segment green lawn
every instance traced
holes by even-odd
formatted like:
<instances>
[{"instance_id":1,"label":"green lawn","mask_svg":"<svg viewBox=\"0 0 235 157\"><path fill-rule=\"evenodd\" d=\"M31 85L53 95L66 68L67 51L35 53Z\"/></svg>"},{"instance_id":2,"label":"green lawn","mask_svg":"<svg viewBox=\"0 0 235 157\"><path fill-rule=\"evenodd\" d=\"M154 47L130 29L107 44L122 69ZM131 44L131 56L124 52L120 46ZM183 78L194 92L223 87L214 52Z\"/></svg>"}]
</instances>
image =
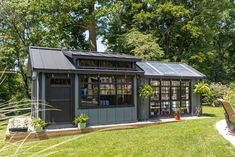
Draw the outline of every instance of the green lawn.
<instances>
[{"instance_id":1,"label":"green lawn","mask_svg":"<svg viewBox=\"0 0 235 157\"><path fill-rule=\"evenodd\" d=\"M145 156L162 157L166 156L173 157L195 157L216 157L214 156L223 157L235 157L235 148L221 137L217 132L215 128L216 122L223 118L223 112L222 108L203 107L203 112L208 115L212 116L212 118L188 121L183 121L176 123L172 123L159 125L137 129L105 132L97 132L88 134L73 136L58 138L36 142L28 142L20 146L16 144L5 145L0 151L0 156L9 156L15 154L21 156L44 156L48 155L57 157L58 156L102 156ZM1 130L1 138L3 138L4 130Z\"/></svg>"}]
</instances>

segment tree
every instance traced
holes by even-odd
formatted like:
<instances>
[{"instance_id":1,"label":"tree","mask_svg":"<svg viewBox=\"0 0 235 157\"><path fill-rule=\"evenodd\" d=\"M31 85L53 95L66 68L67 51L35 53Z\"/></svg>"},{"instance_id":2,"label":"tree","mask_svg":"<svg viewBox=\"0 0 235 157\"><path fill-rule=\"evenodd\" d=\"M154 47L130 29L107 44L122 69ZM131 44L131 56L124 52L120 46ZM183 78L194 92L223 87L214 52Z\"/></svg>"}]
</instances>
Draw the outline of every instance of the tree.
<instances>
[{"instance_id":1,"label":"tree","mask_svg":"<svg viewBox=\"0 0 235 157\"><path fill-rule=\"evenodd\" d=\"M37 6L36 9L41 11L41 15L39 15L47 18L43 21L48 25L47 28L49 30L53 29L57 34L61 35L61 38L65 40L66 46L71 49L79 49L86 50L97 51L97 34L100 24L100 11L102 7L110 2L106 0L70 0L66 2L66 4L64 0L53 1L49 2L46 0L41 0L39 3L37 0L33 0L34 6ZM88 32L88 40L86 40L86 36L85 32Z\"/></svg>"},{"instance_id":2,"label":"tree","mask_svg":"<svg viewBox=\"0 0 235 157\"><path fill-rule=\"evenodd\" d=\"M86 47L85 38L83 32L76 31L76 35L73 35L73 30L70 32L61 30L65 28L59 27L60 23L57 21L58 24L54 27L51 26L57 22L51 22L54 16L56 21L57 16L56 11L50 16L43 16L48 14L47 8L42 8L41 4L33 1L17 0L2 0L0 3L0 54L5 58L3 63L7 66L7 70L16 72L12 78L13 75L7 75L7 79L6 88L8 85L15 88L14 84L12 85L9 83L15 82L19 83L16 89L8 92L6 91L3 93L8 93L12 96L14 96L13 91L21 90L22 96L26 96L30 99L29 86L29 81L27 75L27 67L26 65L28 56L28 52L29 46L33 45L46 47L50 47L77 48L77 46L82 46ZM65 23L68 21L66 19L61 23ZM1 67L5 68L3 65Z\"/></svg>"},{"instance_id":3,"label":"tree","mask_svg":"<svg viewBox=\"0 0 235 157\"><path fill-rule=\"evenodd\" d=\"M106 12L110 12L103 22L107 27L105 31L100 33L104 38L109 50L121 52L131 52L130 47L126 45L126 40L122 40L133 29L145 35L150 34L156 39L155 42L161 47L165 54L163 58L156 58L156 59L181 62L187 63L207 75L208 80L218 82L220 81L226 83L234 80L234 50L233 45L234 37L233 33L234 27L234 2L227 0L218 1L198 0L191 0L187 1L179 0L174 1L164 0L159 1L149 0L126 0L122 1L116 0L112 0L113 4L105 7Z\"/></svg>"},{"instance_id":4,"label":"tree","mask_svg":"<svg viewBox=\"0 0 235 157\"><path fill-rule=\"evenodd\" d=\"M28 79L26 75L26 70L23 65L26 58L27 52L28 47L29 45L28 41L30 40L29 34L29 30L28 26L34 23L29 22L29 18L28 11L25 9L27 5L23 2L13 1L1 1L0 6L0 25L1 29L0 34L1 34L0 45L0 49L2 56L6 57L5 62L6 60L5 64L9 70L14 69L18 67L17 71L21 77L24 85L24 90L25 95L30 96L29 94Z\"/></svg>"},{"instance_id":5,"label":"tree","mask_svg":"<svg viewBox=\"0 0 235 157\"><path fill-rule=\"evenodd\" d=\"M206 74L209 81L228 83L234 80L235 57L234 53L235 49L234 22L234 2L227 0L216 1L200 0L162 0L158 1L152 0L87 0L69 0L65 2L64 0L51 1L43 0L0 0L0 57L5 57L1 62L0 68L4 69L7 64L7 70L15 72L15 75L8 75L5 87L1 87L4 91L6 100L11 97L7 89L11 87L16 88L12 95L17 91L23 90L24 95L30 96L28 83L26 62L28 57L28 47L32 45L36 46L51 47L56 47L80 50L88 50L97 51L97 46L96 42L97 36L101 36L109 51L113 51L135 55L147 60L162 60L182 62L188 63L197 69ZM86 37L87 30L89 33L88 41Z\"/></svg>"},{"instance_id":6,"label":"tree","mask_svg":"<svg viewBox=\"0 0 235 157\"><path fill-rule=\"evenodd\" d=\"M160 47L157 43L157 39L155 38L150 34L144 34L140 32L135 30L131 30L131 31L123 35L123 39L125 44L126 49L130 49L127 52L131 54L139 57L146 60L154 60L162 58L164 54Z\"/></svg>"}]
</instances>

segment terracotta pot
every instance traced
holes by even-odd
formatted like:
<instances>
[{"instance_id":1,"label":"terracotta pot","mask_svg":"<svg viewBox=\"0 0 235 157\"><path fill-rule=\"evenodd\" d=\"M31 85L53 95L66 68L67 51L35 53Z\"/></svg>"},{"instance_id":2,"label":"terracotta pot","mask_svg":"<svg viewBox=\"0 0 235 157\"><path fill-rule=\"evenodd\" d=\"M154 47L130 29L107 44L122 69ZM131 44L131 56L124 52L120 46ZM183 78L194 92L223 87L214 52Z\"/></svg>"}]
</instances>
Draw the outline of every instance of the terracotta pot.
<instances>
[{"instance_id":1,"label":"terracotta pot","mask_svg":"<svg viewBox=\"0 0 235 157\"><path fill-rule=\"evenodd\" d=\"M180 114L175 114L175 120L180 120Z\"/></svg>"}]
</instances>

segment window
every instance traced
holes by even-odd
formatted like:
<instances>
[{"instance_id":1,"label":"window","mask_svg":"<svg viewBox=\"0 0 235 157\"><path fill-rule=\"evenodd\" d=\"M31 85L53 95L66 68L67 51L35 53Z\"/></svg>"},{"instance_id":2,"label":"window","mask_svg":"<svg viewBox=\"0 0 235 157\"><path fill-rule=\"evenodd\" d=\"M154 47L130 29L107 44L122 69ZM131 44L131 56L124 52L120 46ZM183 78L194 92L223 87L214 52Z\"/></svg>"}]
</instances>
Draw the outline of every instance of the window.
<instances>
[{"instance_id":1,"label":"window","mask_svg":"<svg viewBox=\"0 0 235 157\"><path fill-rule=\"evenodd\" d=\"M97 60L86 60L82 59L84 60L79 60L79 66L93 67L99 67L99 61Z\"/></svg>"},{"instance_id":2,"label":"window","mask_svg":"<svg viewBox=\"0 0 235 157\"><path fill-rule=\"evenodd\" d=\"M161 113L162 115L166 115L170 114L170 98L171 100L170 95L171 95L170 86L171 84L169 80L163 80L165 81L161 81Z\"/></svg>"},{"instance_id":3,"label":"window","mask_svg":"<svg viewBox=\"0 0 235 157\"><path fill-rule=\"evenodd\" d=\"M150 81L150 85L154 88L154 92L152 96L150 98L150 116L163 115L167 115L173 113L176 107L181 107L184 113L190 113L190 107L191 103L190 98L190 81L186 80L181 80L183 81L177 80L162 80L162 81L158 79L151 79Z\"/></svg>"},{"instance_id":4,"label":"window","mask_svg":"<svg viewBox=\"0 0 235 157\"><path fill-rule=\"evenodd\" d=\"M185 87L181 87L181 99L184 100L188 100L189 98L189 86Z\"/></svg>"},{"instance_id":5,"label":"window","mask_svg":"<svg viewBox=\"0 0 235 157\"><path fill-rule=\"evenodd\" d=\"M117 64L117 68L130 68L128 69L133 68L132 66L132 62L128 62L118 61Z\"/></svg>"},{"instance_id":6,"label":"window","mask_svg":"<svg viewBox=\"0 0 235 157\"><path fill-rule=\"evenodd\" d=\"M105 106L114 105L116 104L115 100L116 102L116 93L115 78L112 76L101 76L100 79L100 85L99 83L100 89L100 106Z\"/></svg>"},{"instance_id":7,"label":"window","mask_svg":"<svg viewBox=\"0 0 235 157\"><path fill-rule=\"evenodd\" d=\"M155 79L151 79L150 83L151 85L157 87L155 86L159 87L160 85L160 81Z\"/></svg>"},{"instance_id":8,"label":"window","mask_svg":"<svg viewBox=\"0 0 235 157\"><path fill-rule=\"evenodd\" d=\"M81 104L82 106L86 106L93 107L98 106L98 77L94 75L94 76L83 75L80 79L80 88L81 100Z\"/></svg>"},{"instance_id":9,"label":"window","mask_svg":"<svg viewBox=\"0 0 235 157\"><path fill-rule=\"evenodd\" d=\"M111 61L100 61L100 67L114 68L116 67L115 63L117 62Z\"/></svg>"},{"instance_id":10,"label":"window","mask_svg":"<svg viewBox=\"0 0 235 157\"><path fill-rule=\"evenodd\" d=\"M181 107L184 113L190 113L190 82L188 81L181 81Z\"/></svg>"},{"instance_id":11,"label":"window","mask_svg":"<svg viewBox=\"0 0 235 157\"><path fill-rule=\"evenodd\" d=\"M170 81L161 81L161 86L170 86Z\"/></svg>"},{"instance_id":12,"label":"window","mask_svg":"<svg viewBox=\"0 0 235 157\"><path fill-rule=\"evenodd\" d=\"M160 105L160 101L150 101L150 116L160 115L161 113Z\"/></svg>"},{"instance_id":13,"label":"window","mask_svg":"<svg viewBox=\"0 0 235 157\"><path fill-rule=\"evenodd\" d=\"M190 82L188 81L181 81L181 86L189 86L190 84Z\"/></svg>"},{"instance_id":14,"label":"window","mask_svg":"<svg viewBox=\"0 0 235 157\"><path fill-rule=\"evenodd\" d=\"M60 85L65 86L69 86L71 84L71 80L68 78L51 78L50 83L50 85L53 85L58 86Z\"/></svg>"},{"instance_id":15,"label":"window","mask_svg":"<svg viewBox=\"0 0 235 157\"><path fill-rule=\"evenodd\" d=\"M161 100L170 100L170 81L161 81Z\"/></svg>"},{"instance_id":16,"label":"window","mask_svg":"<svg viewBox=\"0 0 235 157\"><path fill-rule=\"evenodd\" d=\"M133 92L132 94L133 86L133 77L127 76L115 76L105 75L101 76L93 75L81 75L80 78L80 87L81 103L81 107L103 107L114 106L123 105L121 106L129 105L129 106L133 104Z\"/></svg>"},{"instance_id":17,"label":"window","mask_svg":"<svg viewBox=\"0 0 235 157\"><path fill-rule=\"evenodd\" d=\"M171 86L172 84L171 91L171 96L172 98L170 99L175 100L180 100L180 81L172 81L172 82Z\"/></svg>"},{"instance_id":18,"label":"window","mask_svg":"<svg viewBox=\"0 0 235 157\"><path fill-rule=\"evenodd\" d=\"M132 104L133 99L132 94L133 96L132 91L132 85L133 81L132 83L133 78L131 77L117 77L117 104L120 105L125 105Z\"/></svg>"},{"instance_id":19,"label":"window","mask_svg":"<svg viewBox=\"0 0 235 157\"><path fill-rule=\"evenodd\" d=\"M156 79L151 79L150 83L154 90L154 92L152 96L150 98L150 116L159 115L161 114L160 98L160 81Z\"/></svg>"},{"instance_id":20,"label":"window","mask_svg":"<svg viewBox=\"0 0 235 157\"><path fill-rule=\"evenodd\" d=\"M78 65L79 66L89 68L87 67L96 68L105 68L122 69L132 69L133 67L133 62L116 61L112 61L100 60L96 60L82 59L78 59L77 63Z\"/></svg>"}]
</instances>

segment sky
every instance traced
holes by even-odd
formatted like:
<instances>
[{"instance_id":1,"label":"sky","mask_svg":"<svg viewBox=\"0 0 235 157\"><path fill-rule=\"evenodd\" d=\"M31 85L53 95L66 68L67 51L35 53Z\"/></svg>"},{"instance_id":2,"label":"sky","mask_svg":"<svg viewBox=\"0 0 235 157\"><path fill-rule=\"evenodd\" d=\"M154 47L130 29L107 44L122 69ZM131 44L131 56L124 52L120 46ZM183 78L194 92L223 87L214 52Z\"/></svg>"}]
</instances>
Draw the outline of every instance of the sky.
<instances>
[{"instance_id":1,"label":"sky","mask_svg":"<svg viewBox=\"0 0 235 157\"><path fill-rule=\"evenodd\" d=\"M104 52L106 48L106 46L101 42L102 40L102 38L98 38L97 43L97 51Z\"/></svg>"}]
</instances>

